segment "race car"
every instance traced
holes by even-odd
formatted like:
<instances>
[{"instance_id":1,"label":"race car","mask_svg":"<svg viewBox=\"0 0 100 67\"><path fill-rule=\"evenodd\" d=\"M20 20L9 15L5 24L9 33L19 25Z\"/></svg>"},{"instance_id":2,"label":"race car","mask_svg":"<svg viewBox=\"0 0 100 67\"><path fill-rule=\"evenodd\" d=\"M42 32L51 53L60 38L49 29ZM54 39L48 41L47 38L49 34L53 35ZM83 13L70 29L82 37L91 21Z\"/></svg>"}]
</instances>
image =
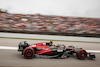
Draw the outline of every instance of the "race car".
<instances>
[{"instance_id":1,"label":"race car","mask_svg":"<svg viewBox=\"0 0 100 67\"><path fill-rule=\"evenodd\" d=\"M90 53L86 52L87 51L81 48L76 48L73 46L69 46L67 47L63 44L55 44L54 46L52 41L48 42L43 42L30 45L25 41L23 41L19 43L18 47L18 51L21 51L23 56L27 59L31 59L36 57L40 58L44 57L51 58L63 58L61 59L66 58L72 55L76 54L76 57L81 60L83 60L87 58L87 57L92 59L95 58L95 54L94 53Z\"/></svg>"}]
</instances>

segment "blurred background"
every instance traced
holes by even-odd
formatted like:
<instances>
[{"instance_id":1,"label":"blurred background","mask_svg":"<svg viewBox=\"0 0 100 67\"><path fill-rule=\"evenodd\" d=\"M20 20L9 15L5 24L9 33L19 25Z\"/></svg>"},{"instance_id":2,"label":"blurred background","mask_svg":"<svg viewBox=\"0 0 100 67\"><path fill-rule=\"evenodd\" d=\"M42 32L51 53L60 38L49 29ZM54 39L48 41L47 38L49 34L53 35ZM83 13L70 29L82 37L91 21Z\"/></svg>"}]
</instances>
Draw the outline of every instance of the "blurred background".
<instances>
[{"instance_id":1,"label":"blurred background","mask_svg":"<svg viewBox=\"0 0 100 67\"><path fill-rule=\"evenodd\" d=\"M65 66L72 67L100 67L100 0L0 0L0 67L67 67ZM96 54L96 59L91 59L90 61L88 57L87 59L82 61L77 59L76 55L72 55L72 56L66 59L55 59L57 58L51 59L38 58L30 59L26 59L17 51L19 42L22 41L27 41L27 43L31 45L32 44L43 42L50 42L48 41L53 40L53 44L65 44L63 45L68 46L72 45L76 47L77 48L82 48L88 51L90 51Z\"/></svg>"},{"instance_id":2,"label":"blurred background","mask_svg":"<svg viewBox=\"0 0 100 67\"><path fill-rule=\"evenodd\" d=\"M0 0L0 31L3 32L10 32L23 33L27 33L44 34L50 34L61 35L78 36L85 36L96 37L100 37L100 14L99 12L100 10L99 0L74 0L76 1L72 0L54 0L41 0L43 1L35 0L16 0L18 1L12 0Z\"/></svg>"}]
</instances>

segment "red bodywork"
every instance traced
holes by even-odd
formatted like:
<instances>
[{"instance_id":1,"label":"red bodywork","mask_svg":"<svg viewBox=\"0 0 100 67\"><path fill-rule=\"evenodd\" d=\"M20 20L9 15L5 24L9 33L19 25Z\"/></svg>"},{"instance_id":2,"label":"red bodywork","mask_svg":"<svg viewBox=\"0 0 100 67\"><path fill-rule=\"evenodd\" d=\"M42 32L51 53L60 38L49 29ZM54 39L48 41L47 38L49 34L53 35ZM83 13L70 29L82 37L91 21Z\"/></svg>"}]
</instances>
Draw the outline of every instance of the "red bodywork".
<instances>
[{"instance_id":1,"label":"red bodywork","mask_svg":"<svg viewBox=\"0 0 100 67\"><path fill-rule=\"evenodd\" d=\"M42 54L53 54L51 50L47 44L45 45L42 44L47 42L43 42L41 43L34 44L30 46L28 46L35 49L36 47L35 53Z\"/></svg>"},{"instance_id":2,"label":"red bodywork","mask_svg":"<svg viewBox=\"0 0 100 67\"><path fill-rule=\"evenodd\" d=\"M28 47L34 48L35 50L35 53L42 54L53 54L52 50L51 50L47 44L45 45L42 44L47 42L43 42L41 43L33 44ZM68 47L65 48L67 49L71 49L76 50L76 48ZM53 44L53 46L54 46L54 45ZM36 48L37 49L35 49L35 48Z\"/></svg>"},{"instance_id":3,"label":"red bodywork","mask_svg":"<svg viewBox=\"0 0 100 67\"><path fill-rule=\"evenodd\" d=\"M22 56L23 54L25 58L28 59L32 59L36 53L36 56L41 55L39 56L44 55L46 56L44 57L49 56L50 58L53 57L58 57L65 58L70 55L73 55L73 53L76 53L77 58L82 60L86 58L88 56L91 58L95 58L95 54L91 53L87 53L84 49L80 48L76 48L73 46L69 46L67 47L64 45L63 44L51 45L50 42L44 42L35 44L29 45L27 43L23 45L23 42L20 42L18 51L22 51Z\"/></svg>"}]
</instances>

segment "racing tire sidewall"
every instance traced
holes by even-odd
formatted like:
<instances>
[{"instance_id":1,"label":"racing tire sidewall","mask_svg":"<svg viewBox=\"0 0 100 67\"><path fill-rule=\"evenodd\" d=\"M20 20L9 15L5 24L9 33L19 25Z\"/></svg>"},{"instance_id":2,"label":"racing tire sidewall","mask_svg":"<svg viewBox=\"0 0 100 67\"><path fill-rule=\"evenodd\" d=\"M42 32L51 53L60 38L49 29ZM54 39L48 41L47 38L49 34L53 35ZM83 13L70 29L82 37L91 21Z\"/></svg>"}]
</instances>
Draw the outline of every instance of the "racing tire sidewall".
<instances>
[{"instance_id":1,"label":"racing tire sidewall","mask_svg":"<svg viewBox=\"0 0 100 67\"><path fill-rule=\"evenodd\" d=\"M26 48L25 49L23 52L24 57L27 59L32 59L34 57L34 53L35 53L33 48L28 47ZM30 54L31 55L28 55L28 51Z\"/></svg>"},{"instance_id":2,"label":"racing tire sidewall","mask_svg":"<svg viewBox=\"0 0 100 67\"><path fill-rule=\"evenodd\" d=\"M87 55L87 52L84 50L80 50L76 52L76 55L78 59L82 60L86 59ZM82 55L83 55L83 56L82 57Z\"/></svg>"}]
</instances>

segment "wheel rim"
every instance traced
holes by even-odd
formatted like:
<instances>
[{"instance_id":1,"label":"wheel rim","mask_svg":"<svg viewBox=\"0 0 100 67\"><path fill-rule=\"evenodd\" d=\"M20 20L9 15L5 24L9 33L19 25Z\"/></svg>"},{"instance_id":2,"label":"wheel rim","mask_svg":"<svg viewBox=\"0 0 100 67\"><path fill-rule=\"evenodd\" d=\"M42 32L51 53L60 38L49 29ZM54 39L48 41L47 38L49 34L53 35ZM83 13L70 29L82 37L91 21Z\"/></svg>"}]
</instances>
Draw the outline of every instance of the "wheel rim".
<instances>
[{"instance_id":1,"label":"wheel rim","mask_svg":"<svg viewBox=\"0 0 100 67\"><path fill-rule=\"evenodd\" d=\"M87 52L85 50L81 50L78 55L79 59L84 60L87 56Z\"/></svg>"},{"instance_id":2,"label":"wheel rim","mask_svg":"<svg viewBox=\"0 0 100 67\"><path fill-rule=\"evenodd\" d=\"M26 59L32 59L34 56L34 51L31 49L27 49L23 51L25 52L23 54Z\"/></svg>"},{"instance_id":3,"label":"wheel rim","mask_svg":"<svg viewBox=\"0 0 100 67\"><path fill-rule=\"evenodd\" d=\"M31 50L27 50L26 52L26 56L30 57L32 55L32 51Z\"/></svg>"}]
</instances>

